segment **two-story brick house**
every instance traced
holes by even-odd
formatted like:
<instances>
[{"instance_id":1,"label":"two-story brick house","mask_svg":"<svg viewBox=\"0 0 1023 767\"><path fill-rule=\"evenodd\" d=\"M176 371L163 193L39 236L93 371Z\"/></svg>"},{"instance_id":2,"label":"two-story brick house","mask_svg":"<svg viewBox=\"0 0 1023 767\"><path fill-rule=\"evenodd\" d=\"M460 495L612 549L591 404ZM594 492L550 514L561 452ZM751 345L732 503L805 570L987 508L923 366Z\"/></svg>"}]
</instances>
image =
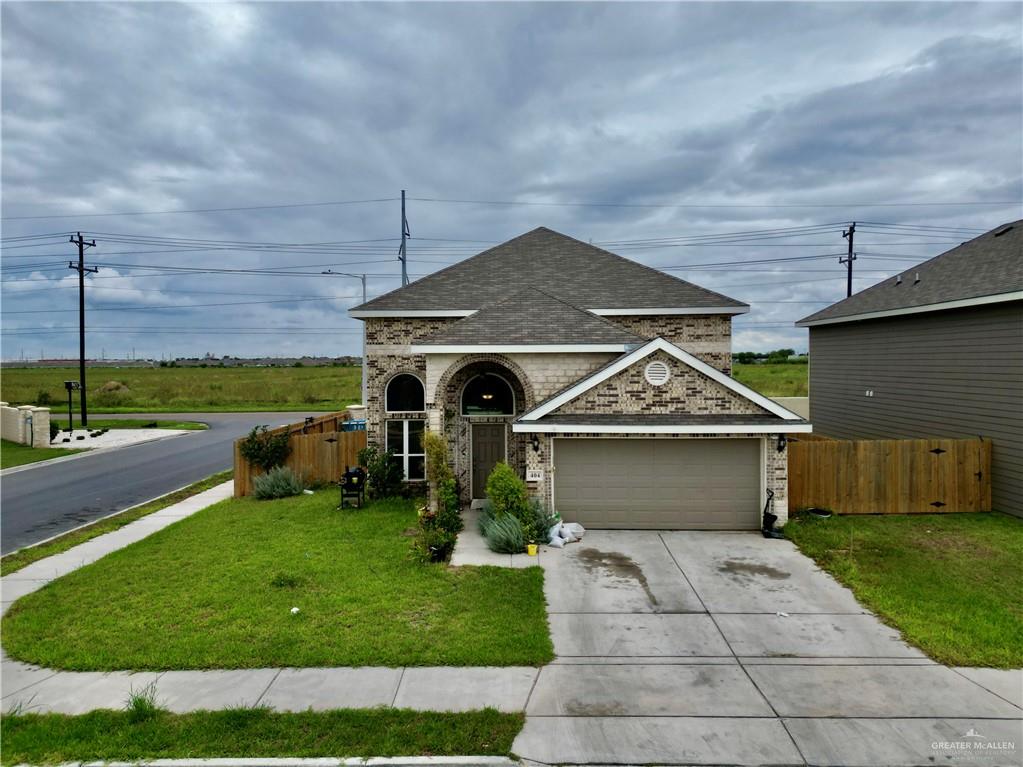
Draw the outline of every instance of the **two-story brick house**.
<instances>
[{"instance_id":1,"label":"two-story brick house","mask_svg":"<svg viewBox=\"0 0 1023 767\"><path fill-rule=\"evenodd\" d=\"M743 303L542 227L350 310L350 315L365 321L368 441L395 453L409 481L425 478L421 434L427 428L445 433L464 500L483 497L486 479L497 460L507 460L528 482L531 492L570 519L591 527L679 529L757 529L769 490L774 493L774 513L786 518L787 455L781 434L810 431L808 422L731 378L731 317L749 310Z\"/></svg>"}]
</instances>

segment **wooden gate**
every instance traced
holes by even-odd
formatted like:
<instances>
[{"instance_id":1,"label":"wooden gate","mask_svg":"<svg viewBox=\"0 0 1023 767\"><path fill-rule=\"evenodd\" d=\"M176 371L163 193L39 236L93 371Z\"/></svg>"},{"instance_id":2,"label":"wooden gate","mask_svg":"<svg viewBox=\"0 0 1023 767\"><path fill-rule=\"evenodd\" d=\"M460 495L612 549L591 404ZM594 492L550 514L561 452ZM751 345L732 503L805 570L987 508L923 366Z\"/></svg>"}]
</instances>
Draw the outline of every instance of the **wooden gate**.
<instances>
[{"instance_id":1,"label":"wooden gate","mask_svg":"<svg viewBox=\"0 0 1023 767\"><path fill-rule=\"evenodd\" d=\"M365 430L351 431L342 431L342 423L349 419L347 413L341 412L315 418L299 423L273 429L270 433L288 432L291 451L285 464L308 483L337 482L346 467L358 465L357 453L368 444ZM240 454L240 440L236 440L234 447L234 497L251 495L253 477L260 472L249 464Z\"/></svg>"},{"instance_id":2,"label":"wooden gate","mask_svg":"<svg viewBox=\"0 0 1023 767\"><path fill-rule=\"evenodd\" d=\"M790 512L809 507L818 507L844 514L890 514L991 511L991 441L982 439L849 440L809 439L797 435L788 445L789 471L788 499Z\"/></svg>"}]
</instances>

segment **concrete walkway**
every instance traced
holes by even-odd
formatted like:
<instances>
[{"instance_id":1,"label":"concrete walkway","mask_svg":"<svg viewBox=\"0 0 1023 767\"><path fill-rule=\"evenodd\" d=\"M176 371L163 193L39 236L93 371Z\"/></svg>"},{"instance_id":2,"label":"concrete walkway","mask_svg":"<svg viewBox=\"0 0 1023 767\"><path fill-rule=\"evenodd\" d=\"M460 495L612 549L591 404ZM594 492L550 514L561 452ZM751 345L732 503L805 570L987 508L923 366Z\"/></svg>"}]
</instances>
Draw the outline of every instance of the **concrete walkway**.
<instances>
[{"instance_id":1,"label":"concrete walkway","mask_svg":"<svg viewBox=\"0 0 1023 767\"><path fill-rule=\"evenodd\" d=\"M589 531L583 541L541 559L557 661L542 669L526 707L527 723L512 748L520 757L543 764L830 765L911 765L940 763L969 754L970 764L1020 764L1023 705L1023 673L1016 671L950 669L934 663L863 609L849 591L820 571L790 543L744 533Z\"/></svg>"}]
</instances>

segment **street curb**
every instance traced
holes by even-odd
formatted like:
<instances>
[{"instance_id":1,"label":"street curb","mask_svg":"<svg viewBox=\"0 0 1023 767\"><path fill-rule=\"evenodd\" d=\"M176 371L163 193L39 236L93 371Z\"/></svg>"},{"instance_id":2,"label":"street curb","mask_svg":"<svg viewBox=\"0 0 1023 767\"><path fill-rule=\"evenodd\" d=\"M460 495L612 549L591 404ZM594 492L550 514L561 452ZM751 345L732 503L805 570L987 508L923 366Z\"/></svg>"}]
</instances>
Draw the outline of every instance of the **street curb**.
<instances>
[{"instance_id":1,"label":"street curb","mask_svg":"<svg viewBox=\"0 0 1023 767\"><path fill-rule=\"evenodd\" d=\"M423 757L318 758L250 758L165 759L139 760L130 762L120 761L66 762L58 767L521 767L521 762L506 757L494 756L427 756ZM21 764L16 767L33 767L27 764Z\"/></svg>"},{"instance_id":2,"label":"street curb","mask_svg":"<svg viewBox=\"0 0 1023 767\"><path fill-rule=\"evenodd\" d=\"M103 448L81 448L84 452L66 456L61 456L6 469L0 471L0 478L23 471L42 467L51 466L56 464L85 458L91 455L112 453L117 451L154 443L179 437L187 436L193 433L201 432L206 430L182 430L184 433L171 434L153 439L126 445Z\"/></svg>"}]
</instances>

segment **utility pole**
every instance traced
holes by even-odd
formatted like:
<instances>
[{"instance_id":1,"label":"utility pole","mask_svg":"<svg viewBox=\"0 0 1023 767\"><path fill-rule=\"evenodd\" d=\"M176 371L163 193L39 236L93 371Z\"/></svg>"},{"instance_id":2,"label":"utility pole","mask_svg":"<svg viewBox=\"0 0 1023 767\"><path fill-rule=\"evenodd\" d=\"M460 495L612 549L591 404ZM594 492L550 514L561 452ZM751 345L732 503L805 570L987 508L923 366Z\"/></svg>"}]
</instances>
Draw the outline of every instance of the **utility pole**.
<instances>
[{"instance_id":1,"label":"utility pole","mask_svg":"<svg viewBox=\"0 0 1023 767\"><path fill-rule=\"evenodd\" d=\"M96 247L95 240L86 242L79 231L76 237L71 237L70 242L78 246L78 263L69 262L69 268L77 271L79 278L79 350L80 388L80 419L83 428L87 428L86 366L85 345L85 306L84 277L86 272L94 273L98 272L98 268L86 268L84 262L85 247Z\"/></svg>"},{"instance_id":2,"label":"utility pole","mask_svg":"<svg viewBox=\"0 0 1023 767\"><path fill-rule=\"evenodd\" d=\"M366 325L363 321L362 345L361 386L361 404L366 406L368 389L367 380L366 335ZM340 272L336 272L332 270L327 270L320 273L327 275L337 275L361 279L362 289L362 303L365 304L367 300L367 289L366 274L356 274Z\"/></svg>"},{"instance_id":3,"label":"utility pole","mask_svg":"<svg viewBox=\"0 0 1023 767\"><path fill-rule=\"evenodd\" d=\"M847 264L847 297L851 297L853 289L852 285L853 275L853 262L856 258L854 251L854 236L856 227L856 223L852 222L847 230L843 230L843 238L848 239L848 248L847 257L839 259L839 264Z\"/></svg>"},{"instance_id":4,"label":"utility pole","mask_svg":"<svg viewBox=\"0 0 1023 767\"><path fill-rule=\"evenodd\" d=\"M399 250L399 259L402 264L402 286L408 285L407 262L407 238L410 238L410 233L406 216L406 210L405 201L406 191L401 189L401 244Z\"/></svg>"}]
</instances>

